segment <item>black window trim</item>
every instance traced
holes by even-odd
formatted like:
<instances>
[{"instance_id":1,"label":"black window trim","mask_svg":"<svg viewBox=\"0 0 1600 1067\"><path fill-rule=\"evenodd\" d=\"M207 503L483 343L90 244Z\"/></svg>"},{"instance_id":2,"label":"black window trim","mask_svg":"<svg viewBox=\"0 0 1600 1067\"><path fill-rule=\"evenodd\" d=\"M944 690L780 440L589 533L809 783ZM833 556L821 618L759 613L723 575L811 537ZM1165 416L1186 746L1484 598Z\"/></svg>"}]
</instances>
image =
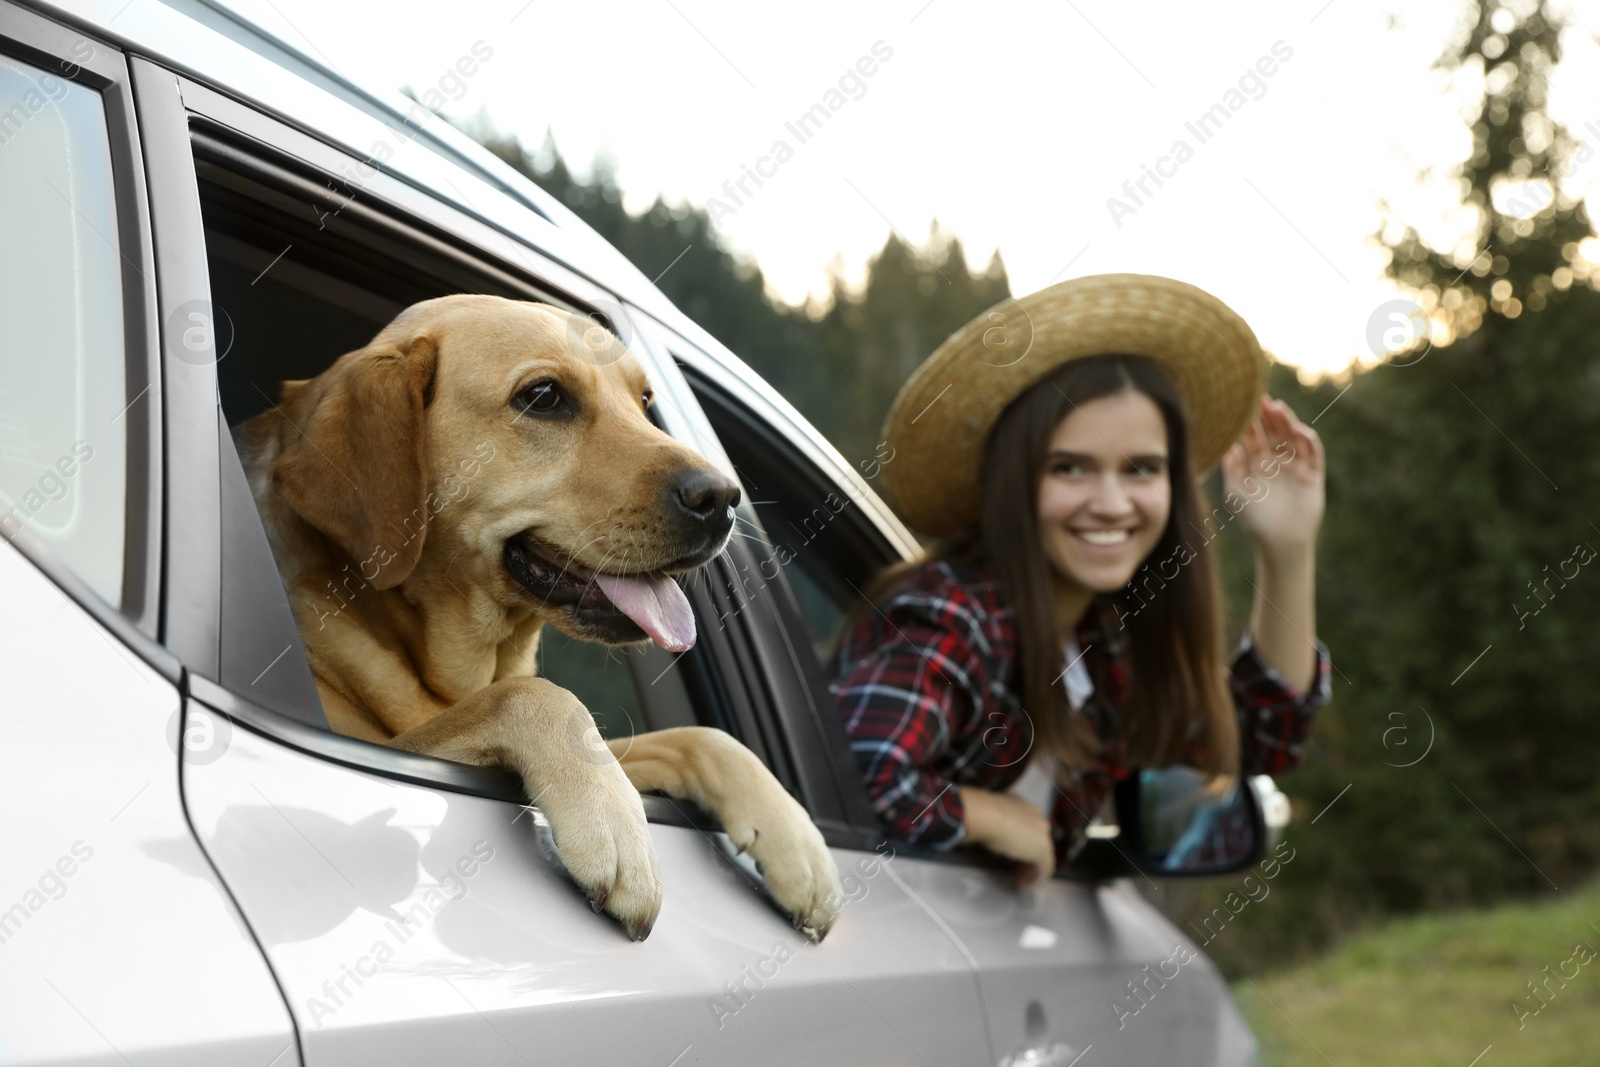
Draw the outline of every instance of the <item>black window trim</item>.
<instances>
[{"instance_id":1,"label":"black window trim","mask_svg":"<svg viewBox=\"0 0 1600 1067\"><path fill-rule=\"evenodd\" d=\"M745 539L742 543L771 597L758 599L747 614L766 631L766 644L784 659L788 681L780 700L781 716L791 737L800 739L816 760L827 765L838 799L840 818L870 848L885 839L858 771L823 671L814 654L811 635L783 568L778 563L772 542L752 507L745 514L752 528L763 530L763 542ZM789 455L788 463L803 475L820 501L830 492L844 496L851 491L794 449L792 444L722 381L704 367L680 360L680 368L698 401L719 408L724 416L741 420L746 430L778 454ZM871 540L884 561L900 558L898 551L870 519L860 515L861 536ZM854 523L859 518L840 513L841 520Z\"/></svg>"},{"instance_id":2,"label":"black window trim","mask_svg":"<svg viewBox=\"0 0 1600 1067\"><path fill-rule=\"evenodd\" d=\"M161 390L152 387L159 374L159 343L155 319L155 270L140 131L137 126L128 63L120 49L35 13L0 4L0 53L99 92L105 110L112 169L123 309L123 342L126 362L123 422L127 436L122 589L116 609L100 598L54 552L23 527L7 540L73 599L130 645L152 652L160 627L161 509L154 504L161 499ZM172 678L170 656L151 661Z\"/></svg>"}]
</instances>

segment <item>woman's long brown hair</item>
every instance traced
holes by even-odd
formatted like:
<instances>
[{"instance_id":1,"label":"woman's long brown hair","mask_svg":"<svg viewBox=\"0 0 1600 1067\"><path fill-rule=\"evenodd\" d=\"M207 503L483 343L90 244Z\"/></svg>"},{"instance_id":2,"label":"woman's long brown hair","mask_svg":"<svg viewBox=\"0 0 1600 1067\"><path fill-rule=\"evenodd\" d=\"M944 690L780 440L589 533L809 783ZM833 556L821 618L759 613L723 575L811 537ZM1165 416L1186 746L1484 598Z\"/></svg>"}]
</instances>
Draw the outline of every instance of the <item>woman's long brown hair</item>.
<instances>
[{"instance_id":1,"label":"woman's long brown hair","mask_svg":"<svg viewBox=\"0 0 1600 1067\"><path fill-rule=\"evenodd\" d=\"M988 562L1015 613L1022 706L1034 724L1034 742L1069 767L1092 767L1101 747L1085 719L1071 712L1061 679L1065 633L1058 632L1051 596L1053 582L1039 534L1037 499L1049 442L1061 420L1086 402L1132 390L1148 396L1160 410L1167 431L1172 510L1160 540L1128 584L1116 592L1095 594L1088 610L1103 612L1109 637L1126 628L1130 702L1121 725L1131 766L1158 767L1184 761L1212 775L1237 775L1239 756L1238 727L1223 668L1221 597L1215 560L1204 541L1191 547L1188 532L1202 532L1201 516L1210 510L1191 470L1185 405L1170 377L1155 360L1140 355L1108 354L1071 360L1028 389L1001 413L986 442L981 481L983 495L979 522L932 546L916 560L893 565L879 574L867 592L873 601L906 572L941 558Z\"/></svg>"}]
</instances>

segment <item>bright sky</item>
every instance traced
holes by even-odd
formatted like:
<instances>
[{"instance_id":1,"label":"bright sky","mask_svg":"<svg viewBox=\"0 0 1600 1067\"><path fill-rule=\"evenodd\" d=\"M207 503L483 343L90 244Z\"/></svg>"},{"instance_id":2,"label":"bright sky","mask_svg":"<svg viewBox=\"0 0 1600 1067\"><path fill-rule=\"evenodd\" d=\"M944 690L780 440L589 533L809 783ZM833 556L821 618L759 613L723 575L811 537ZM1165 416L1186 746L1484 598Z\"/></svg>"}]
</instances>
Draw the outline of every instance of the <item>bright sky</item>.
<instances>
[{"instance_id":1,"label":"bright sky","mask_svg":"<svg viewBox=\"0 0 1600 1067\"><path fill-rule=\"evenodd\" d=\"M777 294L793 303L826 292L830 262L854 280L892 228L920 244L934 221L961 238L975 267L999 249L1018 295L1068 277L1121 270L1170 275L1209 289L1241 313L1276 357L1312 371L1374 360L1366 339L1374 310L1395 296L1373 237L1383 199L1443 248L1455 245L1461 231L1439 189L1418 186L1418 173L1463 159L1470 149L1459 90L1431 66L1464 9L1454 0L1241 0L1232 4L930 0L823 2L797 7L704 0L560 3L549 0L393 0L379 7L360 0L230 0L249 17L373 86L439 90L449 114L469 118L483 109L497 125L537 147L549 127L566 159L582 171L600 153L612 158L630 209L641 210L656 197L727 205L719 223L733 249L756 258ZM1581 140L1600 148L1600 50L1581 24L1565 36L1566 57L1552 84L1552 112ZM804 142L787 126L818 102L836 109ZM1566 176L1567 191L1581 194L1600 173L1600 156ZM452 68L480 40L493 54L464 80ZM1215 104L1235 107L1201 137L1187 127ZM768 174L734 200L723 188L757 165ZM1600 0L1580 0L1573 13L1600 28ZM1148 167L1166 174L1132 189ZM1133 209L1114 218L1109 197Z\"/></svg>"}]
</instances>

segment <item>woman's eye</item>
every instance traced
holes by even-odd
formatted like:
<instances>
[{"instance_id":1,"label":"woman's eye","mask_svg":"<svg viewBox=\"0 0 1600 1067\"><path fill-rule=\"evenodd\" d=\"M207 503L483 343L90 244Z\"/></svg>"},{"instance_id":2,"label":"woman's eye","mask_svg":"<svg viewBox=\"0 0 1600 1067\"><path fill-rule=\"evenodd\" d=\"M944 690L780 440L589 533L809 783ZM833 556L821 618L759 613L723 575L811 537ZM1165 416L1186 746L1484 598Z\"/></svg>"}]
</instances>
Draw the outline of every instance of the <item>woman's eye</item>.
<instances>
[{"instance_id":1,"label":"woman's eye","mask_svg":"<svg viewBox=\"0 0 1600 1067\"><path fill-rule=\"evenodd\" d=\"M528 385L518 392L514 398L514 405L522 414L549 414L567 409L565 395L555 381L543 380Z\"/></svg>"}]
</instances>

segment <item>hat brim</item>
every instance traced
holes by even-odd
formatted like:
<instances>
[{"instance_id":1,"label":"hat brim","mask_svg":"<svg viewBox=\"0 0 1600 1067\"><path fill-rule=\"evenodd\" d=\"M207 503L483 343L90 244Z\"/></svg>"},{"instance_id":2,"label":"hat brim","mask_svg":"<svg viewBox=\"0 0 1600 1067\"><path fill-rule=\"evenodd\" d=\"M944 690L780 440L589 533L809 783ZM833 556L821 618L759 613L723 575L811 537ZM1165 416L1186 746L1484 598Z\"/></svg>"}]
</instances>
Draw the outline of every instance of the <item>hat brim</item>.
<instances>
[{"instance_id":1,"label":"hat brim","mask_svg":"<svg viewBox=\"0 0 1600 1067\"><path fill-rule=\"evenodd\" d=\"M979 513L981 464L988 433L1005 407L1046 375L1070 360L1106 353L1139 354L1158 360L1174 379L1187 411L1191 465L1197 477L1210 472L1251 421L1266 385L1270 363L1248 325L1221 300L1192 285L1163 277L1133 274L1105 274L1069 280L1020 298L1008 299L974 318L940 345L901 387L885 421L883 437L896 459L882 469L885 499L909 526L929 536L941 537L976 522Z\"/></svg>"}]
</instances>

